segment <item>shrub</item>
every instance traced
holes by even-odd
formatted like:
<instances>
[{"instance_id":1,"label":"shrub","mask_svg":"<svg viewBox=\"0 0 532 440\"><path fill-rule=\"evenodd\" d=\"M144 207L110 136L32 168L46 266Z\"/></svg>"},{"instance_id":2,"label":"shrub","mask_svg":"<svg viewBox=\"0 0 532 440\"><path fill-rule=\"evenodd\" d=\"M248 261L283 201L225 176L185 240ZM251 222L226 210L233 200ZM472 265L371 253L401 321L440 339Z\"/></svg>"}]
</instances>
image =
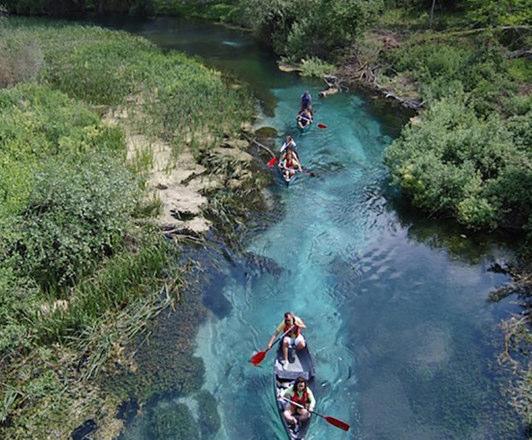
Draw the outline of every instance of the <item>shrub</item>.
<instances>
[{"instance_id":1,"label":"shrub","mask_svg":"<svg viewBox=\"0 0 532 440\"><path fill-rule=\"evenodd\" d=\"M325 75L330 74L334 71L335 67L315 57L312 57L308 59L302 59L301 66L301 75L307 77L316 77L320 78Z\"/></svg>"},{"instance_id":2,"label":"shrub","mask_svg":"<svg viewBox=\"0 0 532 440\"><path fill-rule=\"evenodd\" d=\"M0 357L5 361L20 351L29 349L31 345L32 326L37 310L37 304L38 290L36 285L29 280L17 277L13 270L5 266L0 268Z\"/></svg>"},{"instance_id":3,"label":"shrub","mask_svg":"<svg viewBox=\"0 0 532 440\"><path fill-rule=\"evenodd\" d=\"M515 80L509 72L510 62L503 57L503 49L495 42L479 42L480 49L475 50L464 43L459 43L453 46L448 44L416 41L408 45L404 45L388 54L387 58L396 72L403 72L414 78L419 84L425 100L431 102L462 91L469 93L468 97L469 103L479 115L487 115L494 111L500 111L510 104L506 97L509 92L516 89Z\"/></svg>"},{"instance_id":4,"label":"shrub","mask_svg":"<svg viewBox=\"0 0 532 440\"><path fill-rule=\"evenodd\" d=\"M125 151L123 135L119 129L103 126L98 117L85 106L70 99L66 95L43 86L29 85L20 85L14 88L0 92L0 216L16 213L24 207L32 187L34 175L49 156L82 157L87 153L95 150L118 157L125 157Z\"/></svg>"},{"instance_id":5,"label":"shrub","mask_svg":"<svg viewBox=\"0 0 532 440\"><path fill-rule=\"evenodd\" d=\"M412 199L415 205L429 212L453 216L468 227L493 229L499 226L525 227L530 217L530 195L532 188L532 177L530 159L524 145L528 142L530 118L521 117L505 124L499 117L479 118L471 107L465 104L465 95L436 101L424 115L422 125L406 127L399 139L392 144L386 154L386 162L391 168L394 180Z\"/></svg>"},{"instance_id":6,"label":"shrub","mask_svg":"<svg viewBox=\"0 0 532 440\"><path fill-rule=\"evenodd\" d=\"M355 36L372 23L383 6L381 0L304 0L297 2L286 0L249 0L244 2L248 9L249 22L267 39L271 39L274 50L279 53L300 59L307 56L317 56L324 59L329 59L335 50L349 45Z\"/></svg>"},{"instance_id":7,"label":"shrub","mask_svg":"<svg viewBox=\"0 0 532 440\"><path fill-rule=\"evenodd\" d=\"M472 22L479 26L485 26L524 25L529 24L532 20L532 14L529 2L526 0L467 0L468 10L469 8L468 17Z\"/></svg>"},{"instance_id":8,"label":"shrub","mask_svg":"<svg viewBox=\"0 0 532 440\"><path fill-rule=\"evenodd\" d=\"M128 172L117 163L96 155L87 155L84 165L62 161L50 161L35 175L33 188L30 194L27 207L22 211L11 231L4 232L6 254L21 273L34 279L45 289L70 285L81 275L93 269L96 262L106 255L110 255L121 242L124 232L128 226L128 219L136 203L135 184Z\"/></svg>"}]
</instances>

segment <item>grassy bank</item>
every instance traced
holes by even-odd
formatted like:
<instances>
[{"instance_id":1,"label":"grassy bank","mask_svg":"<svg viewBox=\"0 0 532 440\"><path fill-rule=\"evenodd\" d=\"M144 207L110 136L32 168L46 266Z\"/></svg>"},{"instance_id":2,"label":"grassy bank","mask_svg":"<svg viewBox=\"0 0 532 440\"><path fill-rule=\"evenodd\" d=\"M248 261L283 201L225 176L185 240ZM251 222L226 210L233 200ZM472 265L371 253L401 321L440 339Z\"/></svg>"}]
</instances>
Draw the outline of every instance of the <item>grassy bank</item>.
<instances>
[{"instance_id":1,"label":"grassy bank","mask_svg":"<svg viewBox=\"0 0 532 440\"><path fill-rule=\"evenodd\" d=\"M177 153L183 149L204 150L215 146L222 137L237 134L243 121L251 117L252 104L245 92L229 89L220 74L182 55L162 52L145 40L122 33L90 27L26 19L0 18L0 187L0 417L0 435L4 438L64 438L87 419L97 420L99 438L110 438L120 430L120 423L114 418L118 403L127 397L148 398L156 387L157 375L146 375L125 348L148 328L155 317L170 304L179 311L182 268L177 264L179 252L175 245L163 239L159 230L152 225L158 206L146 198L146 174L150 167L150 158L128 158L125 129L133 127L145 137L163 139ZM103 116L113 107L127 114L127 127L108 124ZM128 386L106 386L119 371L120 378L127 372ZM178 385L188 373L186 368L166 377ZM197 314L201 304L196 299L185 308L189 314ZM178 362L188 365L191 355L184 349Z\"/></svg>"}]
</instances>

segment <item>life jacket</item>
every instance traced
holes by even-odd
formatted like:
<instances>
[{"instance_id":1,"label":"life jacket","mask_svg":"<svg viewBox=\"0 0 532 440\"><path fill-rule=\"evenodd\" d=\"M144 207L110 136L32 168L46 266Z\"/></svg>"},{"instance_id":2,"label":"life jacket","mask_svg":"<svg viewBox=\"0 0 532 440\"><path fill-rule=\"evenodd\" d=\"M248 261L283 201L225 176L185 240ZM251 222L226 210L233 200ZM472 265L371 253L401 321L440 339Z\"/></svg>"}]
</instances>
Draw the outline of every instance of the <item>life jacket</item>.
<instances>
[{"instance_id":1,"label":"life jacket","mask_svg":"<svg viewBox=\"0 0 532 440\"><path fill-rule=\"evenodd\" d=\"M308 392L306 387L305 390L301 396L301 398L295 390L294 388L294 393L290 400L295 403L305 406L310 403L309 393Z\"/></svg>"},{"instance_id":2,"label":"life jacket","mask_svg":"<svg viewBox=\"0 0 532 440\"><path fill-rule=\"evenodd\" d=\"M292 159L286 159L285 164L285 168L292 169L294 168L294 160ZM287 328L286 330L288 330Z\"/></svg>"},{"instance_id":3,"label":"life jacket","mask_svg":"<svg viewBox=\"0 0 532 440\"><path fill-rule=\"evenodd\" d=\"M295 337L299 336L300 334L300 328L296 325L289 325L285 323L283 333L285 333L292 327L294 327L290 334L291 335L295 335ZM288 166L288 160L287 162L287 168Z\"/></svg>"}]
</instances>

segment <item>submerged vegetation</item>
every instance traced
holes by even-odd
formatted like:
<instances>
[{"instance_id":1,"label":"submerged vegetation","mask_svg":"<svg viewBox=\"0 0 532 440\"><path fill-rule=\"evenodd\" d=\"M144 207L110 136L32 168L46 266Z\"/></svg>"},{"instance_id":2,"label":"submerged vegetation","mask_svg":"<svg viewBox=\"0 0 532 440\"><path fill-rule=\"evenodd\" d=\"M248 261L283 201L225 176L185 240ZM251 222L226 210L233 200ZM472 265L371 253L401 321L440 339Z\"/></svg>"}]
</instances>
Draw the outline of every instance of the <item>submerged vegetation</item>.
<instances>
[{"instance_id":1,"label":"submerged vegetation","mask_svg":"<svg viewBox=\"0 0 532 440\"><path fill-rule=\"evenodd\" d=\"M151 160L129 161L125 133L132 126L147 137L161 137L176 150L212 147L221 137L238 133L241 123L251 117L252 105L245 92L229 88L220 74L182 55L162 52L144 39L98 28L15 18L0 18L0 104L0 372L0 435L4 438L64 438L89 417L110 430L101 437L111 438L117 434L121 424L113 421L118 403L132 394L142 399L152 394L160 377L144 374L142 361L127 352L126 347L148 327L155 316L170 305L179 310L181 268L178 263L179 252L175 245L162 237L160 230L152 225L157 214L153 200L146 198L146 176ZM179 390L190 365L189 354L178 353L183 368L165 376ZM109 123L106 117L110 108L120 108L127 116L128 127ZM194 317L201 303L190 300L185 312ZM127 384L104 389L104 383L121 383L121 376L127 377ZM158 432L167 428L163 417L153 427ZM201 377L201 364L195 369Z\"/></svg>"},{"instance_id":2,"label":"submerged vegetation","mask_svg":"<svg viewBox=\"0 0 532 440\"><path fill-rule=\"evenodd\" d=\"M221 75L179 54L161 52L145 40L122 33L64 24L42 25L38 20L0 19L0 88L0 115L0 368L4 374L0 386L0 432L10 438L63 436L90 414L101 421L131 391L148 399L151 374L136 382L127 368L113 379L112 393L104 396L99 387L100 374L111 360L128 365L122 354L124 344L143 330L142 322L176 300L176 250L145 224L152 211L144 197L144 172L151 158L133 164L127 161L124 129L104 124L102 116L110 106L126 108L129 122L151 137L161 137L176 150L213 146L226 134L235 133L252 111L244 92L227 88ZM468 230L509 230L523 238L524 248L532 243L532 191L531 8L526 0L450 0L438 2L422 0L234 0L218 1L164 0L86 1L0 0L0 6L10 13L72 17L112 13L196 16L250 28L286 60L301 64L304 75L326 75L335 64L340 75L421 109L386 153L393 182L414 205L432 218L451 218ZM195 396L210 415L200 427L175 421L190 417L189 407L179 402L177 408L147 415L152 422L145 435L195 435L215 431L220 423L206 395ZM168 364L179 364L177 380L169 369L155 372L179 391L183 376L193 384L202 370L197 359L170 359ZM516 405L530 424L531 374L521 357ZM515 340L520 356L526 357L530 339L530 314L516 326L507 321L508 341ZM223 192L210 202L213 218L232 208ZM80 396L82 388L91 390L83 400ZM140 367L151 355L139 356ZM60 431L50 430L50 421L60 427ZM164 285L169 295L158 295Z\"/></svg>"}]
</instances>

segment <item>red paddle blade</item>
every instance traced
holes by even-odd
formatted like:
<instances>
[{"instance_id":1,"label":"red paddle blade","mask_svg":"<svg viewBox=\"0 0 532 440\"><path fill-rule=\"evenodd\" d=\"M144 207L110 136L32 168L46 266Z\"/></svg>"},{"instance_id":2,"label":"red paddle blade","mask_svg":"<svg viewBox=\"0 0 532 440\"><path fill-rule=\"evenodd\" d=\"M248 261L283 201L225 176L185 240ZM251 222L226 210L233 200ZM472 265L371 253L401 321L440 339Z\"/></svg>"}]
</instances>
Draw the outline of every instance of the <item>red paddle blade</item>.
<instances>
[{"instance_id":1,"label":"red paddle blade","mask_svg":"<svg viewBox=\"0 0 532 440\"><path fill-rule=\"evenodd\" d=\"M257 353L251 357L250 361L253 365L257 366L262 362L266 355L266 351L262 351Z\"/></svg>"},{"instance_id":2,"label":"red paddle blade","mask_svg":"<svg viewBox=\"0 0 532 440\"><path fill-rule=\"evenodd\" d=\"M328 126L322 123L318 123L317 126L322 129L328 128L326 127Z\"/></svg>"},{"instance_id":3,"label":"red paddle blade","mask_svg":"<svg viewBox=\"0 0 532 440\"><path fill-rule=\"evenodd\" d=\"M277 158L275 157L274 157L267 162L267 166L272 169L277 162Z\"/></svg>"},{"instance_id":4,"label":"red paddle blade","mask_svg":"<svg viewBox=\"0 0 532 440\"><path fill-rule=\"evenodd\" d=\"M345 431L348 431L350 428L350 426L346 423L340 420L330 416L324 416L325 420L329 423Z\"/></svg>"}]
</instances>

